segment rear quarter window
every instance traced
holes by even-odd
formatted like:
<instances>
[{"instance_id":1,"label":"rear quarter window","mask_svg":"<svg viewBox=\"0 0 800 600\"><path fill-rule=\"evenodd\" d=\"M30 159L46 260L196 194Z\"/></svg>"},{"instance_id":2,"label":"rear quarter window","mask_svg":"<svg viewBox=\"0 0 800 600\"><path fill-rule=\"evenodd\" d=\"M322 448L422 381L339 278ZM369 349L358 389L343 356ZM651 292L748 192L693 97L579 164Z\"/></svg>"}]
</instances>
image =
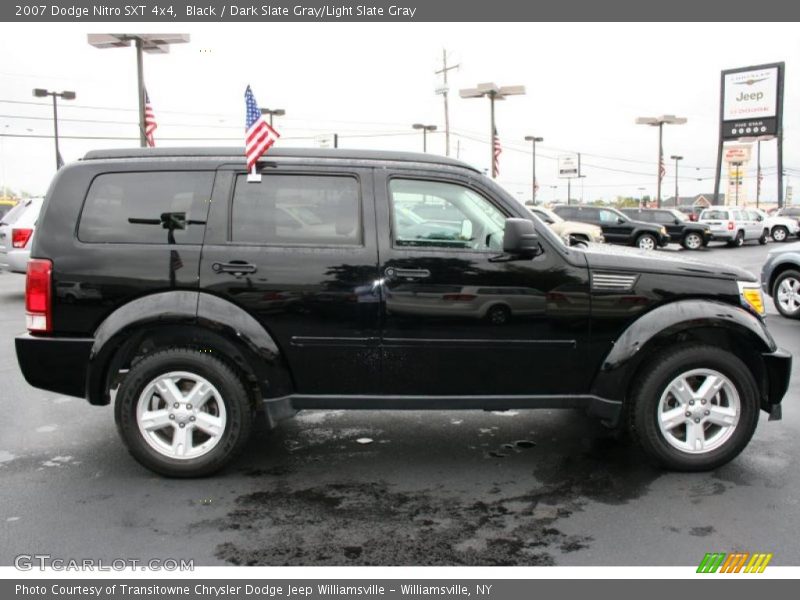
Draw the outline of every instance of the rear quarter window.
<instances>
[{"instance_id":1,"label":"rear quarter window","mask_svg":"<svg viewBox=\"0 0 800 600\"><path fill-rule=\"evenodd\" d=\"M151 172L108 173L97 176L93 181L88 192L81 215L78 231L78 240L89 243L193 244L202 244L214 172L189 171L177 172Z\"/></svg>"}]
</instances>

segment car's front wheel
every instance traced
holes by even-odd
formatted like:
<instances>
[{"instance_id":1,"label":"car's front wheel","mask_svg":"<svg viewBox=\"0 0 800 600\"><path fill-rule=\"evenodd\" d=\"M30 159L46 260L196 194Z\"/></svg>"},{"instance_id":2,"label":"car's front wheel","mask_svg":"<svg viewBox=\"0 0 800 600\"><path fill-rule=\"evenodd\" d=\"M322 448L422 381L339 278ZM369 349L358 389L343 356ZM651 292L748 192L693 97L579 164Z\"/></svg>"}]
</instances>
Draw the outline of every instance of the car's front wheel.
<instances>
[{"instance_id":1,"label":"car's front wheel","mask_svg":"<svg viewBox=\"0 0 800 600\"><path fill-rule=\"evenodd\" d=\"M192 349L174 348L153 353L133 365L118 391L115 407L115 419L119 431L131 455L144 466L160 474L177 477L195 477L208 475L224 467L241 451L250 434L254 413L251 401L239 376L224 362L212 354Z\"/></svg>"},{"instance_id":2,"label":"car's front wheel","mask_svg":"<svg viewBox=\"0 0 800 600\"><path fill-rule=\"evenodd\" d=\"M789 234L788 229L783 226L777 226L772 229L771 236L774 242L784 242L788 238Z\"/></svg>"},{"instance_id":3,"label":"car's front wheel","mask_svg":"<svg viewBox=\"0 0 800 600\"><path fill-rule=\"evenodd\" d=\"M690 232L684 237L683 241L683 245L685 249L692 250L697 250L703 247L703 240L702 236L698 233L694 232Z\"/></svg>"},{"instance_id":4,"label":"car's front wheel","mask_svg":"<svg viewBox=\"0 0 800 600\"><path fill-rule=\"evenodd\" d=\"M629 425L632 434L649 458L661 466L680 471L701 471L716 468L735 458L746 446L754 433L758 419L758 405L757 386L747 366L735 354L716 347L694 344L667 351L657 356L635 387L630 398Z\"/></svg>"},{"instance_id":5,"label":"car's front wheel","mask_svg":"<svg viewBox=\"0 0 800 600\"><path fill-rule=\"evenodd\" d=\"M657 239L651 234L645 233L640 235L636 240L636 245L639 249L646 250L654 250L657 246Z\"/></svg>"},{"instance_id":6,"label":"car's front wheel","mask_svg":"<svg viewBox=\"0 0 800 600\"><path fill-rule=\"evenodd\" d=\"M772 294L773 301L776 308L782 315L788 318L796 319L800 318L800 272L793 270L788 270L781 273L774 283Z\"/></svg>"}]
</instances>

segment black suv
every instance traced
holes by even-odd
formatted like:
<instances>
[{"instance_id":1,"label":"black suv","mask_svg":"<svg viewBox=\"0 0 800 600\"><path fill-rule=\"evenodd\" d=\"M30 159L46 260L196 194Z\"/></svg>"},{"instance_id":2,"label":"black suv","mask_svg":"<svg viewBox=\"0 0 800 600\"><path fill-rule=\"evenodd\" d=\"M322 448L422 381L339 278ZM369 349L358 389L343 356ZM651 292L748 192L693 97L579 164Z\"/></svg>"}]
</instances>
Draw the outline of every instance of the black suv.
<instances>
[{"instance_id":1,"label":"black suv","mask_svg":"<svg viewBox=\"0 0 800 600\"><path fill-rule=\"evenodd\" d=\"M668 245L670 239L665 227L646 222L633 220L616 209L603 207L567 205L557 205L553 209L558 215L566 220L578 221L593 224L601 227L606 242L634 246L646 250L650 250Z\"/></svg>"},{"instance_id":2,"label":"black suv","mask_svg":"<svg viewBox=\"0 0 800 600\"><path fill-rule=\"evenodd\" d=\"M650 457L666 467L687 470L711 469L737 456L754 433L760 408L776 419L789 382L791 356L778 348L764 325L758 279L728 265L711 265L605 247L569 247L495 182L461 162L429 155L339 150L271 150L249 177L240 149L209 148L94 151L58 172L48 192L28 268L26 290L27 333L15 339L18 359L27 381L36 387L85 398L93 405L114 403L117 426L133 457L151 469L170 476L199 476L218 470L243 448L259 411L271 426L300 409L457 409L582 408L611 426L626 425Z\"/></svg>"},{"instance_id":3,"label":"black suv","mask_svg":"<svg viewBox=\"0 0 800 600\"><path fill-rule=\"evenodd\" d=\"M621 211L626 215L633 219L664 226L671 242L678 243L688 250L698 250L704 248L712 238L710 226L692 221L681 211L673 209L646 209L628 208Z\"/></svg>"}]
</instances>

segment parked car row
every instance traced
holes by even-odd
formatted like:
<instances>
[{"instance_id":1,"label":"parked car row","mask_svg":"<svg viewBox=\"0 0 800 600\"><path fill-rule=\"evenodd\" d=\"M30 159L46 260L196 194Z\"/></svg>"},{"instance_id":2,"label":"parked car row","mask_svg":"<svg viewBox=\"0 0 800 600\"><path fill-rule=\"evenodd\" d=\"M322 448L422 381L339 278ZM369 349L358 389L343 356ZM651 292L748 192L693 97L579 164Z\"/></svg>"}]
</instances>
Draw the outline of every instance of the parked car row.
<instances>
[{"instance_id":1,"label":"parked car row","mask_svg":"<svg viewBox=\"0 0 800 600\"><path fill-rule=\"evenodd\" d=\"M734 206L713 206L702 211L697 221L691 220L685 213L675 209L657 209L627 208L620 210L609 207L570 205L557 205L551 210L541 207L530 207L531 212L548 224L560 236L570 242L606 242L632 246L645 250L651 250L672 243L681 244L686 250L698 250L707 246L710 241L723 241L732 247L738 247L749 241L756 241L763 245L770 239L776 242L783 242L800 235L800 220L780 213L770 217L764 210Z\"/></svg>"}]
</instances>

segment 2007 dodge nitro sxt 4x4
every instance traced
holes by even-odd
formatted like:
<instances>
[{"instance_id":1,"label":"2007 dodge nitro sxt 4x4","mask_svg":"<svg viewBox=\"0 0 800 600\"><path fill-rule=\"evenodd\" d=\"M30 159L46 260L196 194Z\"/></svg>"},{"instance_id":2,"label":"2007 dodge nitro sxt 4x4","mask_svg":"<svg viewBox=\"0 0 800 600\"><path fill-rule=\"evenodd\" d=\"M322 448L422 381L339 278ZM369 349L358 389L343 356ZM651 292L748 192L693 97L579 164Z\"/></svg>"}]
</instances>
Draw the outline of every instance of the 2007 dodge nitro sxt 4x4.
<instances>
[{"instance_id":1,"label":"2007 dodge nitro sxt 4x4","mask_svg":"<svg viewBox=\"0 0 800 600\"><path fill-rule=\"evenodd\" d=\"M259 411L271 425L301 409L440 409L583 408L612 426L627 427L649 457L665 467L682 470L711 469L741 453L755 431L760 409L779 419L790 373L791 355L777 348L762 319L763 305L757 279L744 271L627 249L567 245L494 182L461 162L429 155L341 150L273 150L259 162L260 182L248 181L241 149L205 148L95 151L58 172L47 195L27 271L26 307L28 333L16 338L17 357L27 381L36 387L81 397L98 406L114 401L117 426L133 457L152 470L171 476L199 476L221 469L244 446Z\"/></svg>"}]
</instances>

